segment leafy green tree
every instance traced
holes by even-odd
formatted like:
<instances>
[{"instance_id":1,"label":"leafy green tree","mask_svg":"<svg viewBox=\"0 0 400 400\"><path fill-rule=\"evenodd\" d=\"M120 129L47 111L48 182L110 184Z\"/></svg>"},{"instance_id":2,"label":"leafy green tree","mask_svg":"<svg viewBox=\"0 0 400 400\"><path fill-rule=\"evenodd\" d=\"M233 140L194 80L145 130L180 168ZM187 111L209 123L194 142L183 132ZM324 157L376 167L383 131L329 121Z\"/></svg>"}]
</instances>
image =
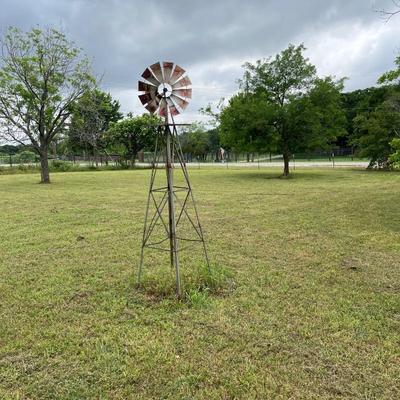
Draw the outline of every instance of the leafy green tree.
<instances>
[{"instance_id":1,"label":"leafy green tree","mask_svg":"<svg viewBox=\"0 0 400 400\"><path fill-rule=\"evenodd\" d=\"M317 78L309 92L303 96L294 99L288 104L287 111L287 129L290 134L287 139L289 148L294 152L302 152L318 148L321 149L328 149L338 136L345 134L345 115L341 103L341 91L343 87L342 81L336 82L330 77L322 79Z\"/></svg>"},{"instance_id":2,"label":"leafy green tree","mask_svg":"<svg viewBox=\"0 0 400 400\"><path fill-rule=\"evenodd\" d=\"M84 149L91 152L92 156L97 156L100 149L104 149L106 145L105 134L108 130L111 123L119 121L123 116L120 111L120 104L117 100L113 100L110 94L102 91L96 88L92 90L85 92L81 98L73 105L71 120L67 134L68 138L67 142L70 150L74 152Z\"/></svg>"},{"instance_id":3,"label":"leafy green tree","mask_svg":"<svg viewBox=\"0 0 400 400\"><path fill-rule=\"evenodd\" d=\"M389 158L393 151L391 144L392 140L400 135L400 94L396 94L385 101L372 112L359 114L354 120L355 128L355 136L353 140L354 144L360 148L359 152L360 156L370 158L369 168L386 168L390 167Z\"/></svg>"},{"instance_id":4,"label":"leafy green tree","mask_svg":"<svg viewBox=\"0 0 400 400\"><path fill-rule=\"evenodd\" d=\"M135 117L130 113L127 118L117 122L111 122L107 134L107 142L116 149L120 150L125 158L125 159L130 160L132 166L134 165L137 153L142 150L146 149L153 149L157 132L157 126L161 121L158 116L147 114Z\"/></svg>"},{"instance_id":5,"label":"leafy green tree","mask_svg":"<svg viewBox=\"0 0 400 400\"><path fill-rule=\"evenodd\" d=\"M396 68L387 72L379 78L378 83L385 85L374 91L380 94L377 102L373 102L368 109L359 112L353 121L354 125L354 129L352 143L359 148L359 155L370 158L369 168L389 168L391 164L389 157L394 152L391 144L400 134L400 55L395 61Z\"/></svg>"},{"instance_id":6,"label":"leafy green tree","mask_svg":"<svg viewBox=\"0 0 400 400\"><path fill-rule=\"evenodd\" d=\"M378 83L383 84L396 84L400 85L400 54L395 60L395 65L396 65L395 69L389 71L385 73L379 78Z\"/></svg>"},{"instance_id":7,"label":"leafy green tree","mask_svg":"<svg viewBox=\"0 0 400 400\"><path fill-rule=\"evenodd\" d=\"M222 109L220 116L220 122L221 140L223 145L232 150L249 152L266 150L271 151L276 149L278 145L278 135L274 130L273 122L277 107L269 102L263 93L246 93L242 92L232 97L229 102L228 106Z\"/></svg>"},{"instance_id":8,"label":"leafy green tree","mask_svg":"<svg viewBox=\"0 0 400 400\"><path fill-rule=\"evenodd\" d=\"M355 125L354 120L358 115L363 114L367 115L381 105L390 95L394 91L392 86L385 85L385 86L365 88L342 94L342 102L346 117L346 133L341 137L339 137L339 145L343 147L355 144L354 140L357 136L355 129Z\"/></svg>"},{"instance_id":9,"label":"leafy green tree","mask_svg":"<svg viewBox=\"0 0 400 400\"><path fill-rule=\"evenodd\" d=\"M183 153L196 157L198 159L205 159L206 154L211 151L211 142L209 133L204 129L204 127L198 124L192 124L189 129L183 132L180 136L180 141Z\"/></svg>"},{"instance_id":10,"label":"leafy green tree","mask_svg":"<svg viewBox=\"0 0 400 400\"><path fill-rule=\"evenodd\" d=\"M21 146L19 144L18 146L12 145L8 145L10 144L6 145L0 146L0 153L6 154L8 155L12 155L16 154L19 150Z\"/></svg>"},{"instance_id":11,"label":"leafy green tree","mask_svg":"<svg viewBox=\"0 0 400 400\"><path fill-rule=\"evenodd\" d=\"M223 109L220 116L222 141L238 150L251 151L260 150L278 151L283 154L284 166L283 176L289 176L289 162L291 155L295 152L326 146L344 131L345 118L341 105L341 98L340 93L343 87L343 80L335 81L329 77L321 79L316 76L316 69L304 55L305 47L301 45L297 46L289 45L289 47L273 58L259 60L254 64L246 63L244 76L241 82L241 93L231 99L228 106Z\"/></svg>"},{"instance_id":12,"label":"leafy green tree","mask_svg":"<svg viewBox=\"0 0 400 400\"><path fill-rule=\"evenodd\" d=\"M390 155L389 160L394 168L400 168L400 134L399 137L392 140L391 144L392 148L396 151L394 153Z\"/></svg>"},{"instance_id":13,"label":"leafy green tree","mask_svg":"<svg viewBox=\"0 0 400 400\"><path fill-rule=\"evenodd\" d=\"M48 153L51 143L64 131L66 123L71 114L74 103L89 89L95 86L95 80L92 76L90 62L72 42L68 41L63 34L51 28L46 30L33 29L25 34L16 28L9 28L2 41L2 65L0 69L0 136L8 141L12 141L24 145L30 143L32 147L39 156L41 165L41 183L50 183L48 160Z\"/></svg>"},{"instance_id":14,"label":"leafy green tree","mask_svg":"<svg viewBox=\"0 0 400 400\"><path fill-rule=\"evenodd\" d=\"M219 129L216 127L207 131L209 138L209 144L210 150L214 155L214 159L217 160L219 155L219 151L221 147L221 140L220 133Z\"/></svg>"},{"instance_id":15,"label":"leafy green tree","mask_svg":"<svg viewBox=\"0 0 400 400\"><path fill-rule=\"evenodd\" d=\"M23 150L23 151L18 152L15 158L15 161L18 163L32 163L36 161L37 155L37 154L31 151L27 150Z\"/></svg>"}]
</instances>

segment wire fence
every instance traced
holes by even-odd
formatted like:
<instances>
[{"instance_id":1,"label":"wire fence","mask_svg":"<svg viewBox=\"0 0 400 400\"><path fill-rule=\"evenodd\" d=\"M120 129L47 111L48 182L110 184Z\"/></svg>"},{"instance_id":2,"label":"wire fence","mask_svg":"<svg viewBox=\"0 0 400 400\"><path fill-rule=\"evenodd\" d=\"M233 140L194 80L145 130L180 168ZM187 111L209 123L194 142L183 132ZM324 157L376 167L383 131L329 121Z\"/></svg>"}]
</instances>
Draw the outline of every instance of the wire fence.
<instances>
[{"instance_id":1,"label":"wire fence","mask_svg":"<svg viewBox=\"0 0 400 400\"><path fill-rule=\"evenodd\" d=\"M272 166L283 164L283 157L281 154L267 153L248 153L228 151L221 152L217 151L200 154L184 153L185 160L189 166L196 166L199 168L206 165L223 166L227 168L231 166L253 167ZM151 166L153 159L153 152L139 152L134 159L125 156L120 154L99 154L95 156L82 154L53 155L49 155L50 165L62 162L78 166L85 166L100 167L105 166L124 167L137 165L138 166ZM369 160L357 158L353 148L338 148L328 151L321 151L310 153L300 153L292 154L290 161L293 168L300 164L313 163L330 164L334 167L342 163L365 162ZM26 151L15 154L8 154L0 153L0 167L6 167L31 166L40 166L40 159L35 153ZM162 158L161 163L166 162Z\"/></svg>"}]
</instances>

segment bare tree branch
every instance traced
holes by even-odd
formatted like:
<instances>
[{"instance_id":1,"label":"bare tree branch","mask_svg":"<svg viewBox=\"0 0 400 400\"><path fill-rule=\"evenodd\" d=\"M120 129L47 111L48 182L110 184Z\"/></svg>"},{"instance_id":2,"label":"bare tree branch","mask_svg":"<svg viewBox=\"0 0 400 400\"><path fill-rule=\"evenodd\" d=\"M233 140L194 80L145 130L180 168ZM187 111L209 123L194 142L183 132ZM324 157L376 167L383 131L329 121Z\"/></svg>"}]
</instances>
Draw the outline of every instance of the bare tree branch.
<instances>
[{"instance_id":1,"label":"bare tree branch","mask_svg":"<svg viewBox=\"0 0 400 400\"><path fill-rule=\"evenodd\" d=\"M400 0L392 0L392 2L395 8L394 10L390 11L382 9L383 10L374 10L378 13L379 13L382 18L387 22L388 22L395 16L399 14L400 14Z\"/></svg>"}]
</instances>

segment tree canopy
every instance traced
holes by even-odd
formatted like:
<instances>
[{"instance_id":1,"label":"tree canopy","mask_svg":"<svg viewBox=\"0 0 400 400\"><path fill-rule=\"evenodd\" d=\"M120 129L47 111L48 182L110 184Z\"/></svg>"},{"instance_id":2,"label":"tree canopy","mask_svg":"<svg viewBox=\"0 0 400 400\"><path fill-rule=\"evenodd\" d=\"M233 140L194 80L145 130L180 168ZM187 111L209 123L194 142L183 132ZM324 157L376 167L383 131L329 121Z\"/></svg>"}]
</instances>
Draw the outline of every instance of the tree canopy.
<instances>
[{"instance_id":1,"label":"tree canopy","mask_svg":"<svg viewBox=\"0 0 400 400\"><path fill-rule=\"evenodd\" d=\"M91 72L91 66L87 57L83 55L81 51L61 33L51 28L45 30L35 29L25 33L16 28L9 28L2 41L2 65L0 69L0 135L7 140L23 144L30 143L35 151L39 154L41 162L41 182L50 183L48 163L48 152L50 143L65 129L65 125L72 111L74 103L87 91L95 86L95 80Z\"/></svg>"},{"instance_id":2,"label":"tree canopy","mask_svg":"<svg viewBox=\"0 0 400 400\"><path fill-rule=\"evenodd\" d=\"M277 151L283 153L284 165L284 176L289 175L289 159L294 152L326 146L344 131L345 117L341 105L341 91L343 87L343 80L335 81L332 77L322 78L317 77L315 68L304 55L305 47L301 45L297 46L289 45L289 47L273 58L259 60L254 64L246 63L244 75L241 84L241 91L229 101L228 107L223 108L220 117L222 142L238 150L250 151L261 150Z\"/></svg>"},{"instance_id":3,"label":"tree canopy","mask_svg":"<svg viewBox=\"0 0 400 400\"><path fill-rule=\"evenodd\" d=\"M353 124L354 130L350 132L352 142L358 149L359 154L370 159L369 168L390 168L393 160L391 156L393 152L393 144L395 139L400 137L400 56L395 59L396 68L383 74L377 82L385 86L369 90L370 96L366 97L368 106L360 108L355 115L353 119Z\"/></svg>"},{"instance_id":4,"label":"tree canopy","mask_svg":"<svg viewBox=\"0 0 400 400\"><path fill-rule=\"evenodd\" d=\"M179 139L180 141L183 153L187 155L190 158L194 157L197 159L204 159L207 153L216 151L219 147L219 143L218 136L216 130L212 130L208 131L200 124L192 124L190 128L186 130L181 134Z\"/></svg>"},{"instance_id":5,"label":"tree canopy","mask_svg":"<svg viewBox=\"0 0 400 400\"><path fill-rule=\"evenodd\" d=\"M132 165L134 164L136 156L138 152L147 148L152 150L154 145L157 132L157 126L161 121L157 115L145 114L136 117L131 114L129 114L127 118L117 122L111 122L107 135L107 140L110 146L117 148L121 151L126 160L130 160Z\"/></svg>"},{"instance_id":6,"label":"tree canopy","mask_svg":"<svg viewBox=\"0 0 400 400\"><path fill-rule=\"evenodd\" d=\"M85 92L81 98L73 105L70 123L67 135L69 148L73 151L84 149L91 152L95 157L100 149L104 149L106 145L105 134L109 128L110 123L119 121L123 116L120 111L120 104L117 100L113 100L110 94L102 91L96 88L90 91Z\"/></svg>"}]
</instances>

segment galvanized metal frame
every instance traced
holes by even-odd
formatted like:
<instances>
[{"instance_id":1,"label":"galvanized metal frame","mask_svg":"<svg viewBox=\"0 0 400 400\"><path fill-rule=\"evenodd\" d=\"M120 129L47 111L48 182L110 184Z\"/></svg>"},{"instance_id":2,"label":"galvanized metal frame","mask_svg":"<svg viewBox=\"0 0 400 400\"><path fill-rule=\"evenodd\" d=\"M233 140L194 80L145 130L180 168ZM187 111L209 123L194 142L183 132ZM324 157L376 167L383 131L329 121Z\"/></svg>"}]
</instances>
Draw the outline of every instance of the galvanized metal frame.
<instances>
[{"instance_id":1,"label":"galvanized metal frame","mask_svg":"<svg viewBox=\"0 0 400 400\"><path fill-rule=\"evenodd\" d=\"M151 176L146 208L139 266L137 280L139 285L142 277L144 262L145 248L163 251L168 251L170 254L170 265L175 269L176 291L178 297L182 295L179 258L179 252L183 251L196 244L201 243L206 263L210 271L210 263L202 226L201 226L196 203L194 197L185 160L179 140L177 126L187 125L189 124L175 124L171 115L172 124L168 122L168 115L165 119L165 123L158 126L157 138L153 156ZM184 214L188 219L196 235L196 239L182 237L177 235L177 229ZM161 187L155 187L155 178L159 167L160 159L163 154L165 155L165 166L167 182L167 186ZM159 220L163 226L166 234L165 238L156 242L149 242L154 229ZM182 171L184 179L184 186L174 186L174 165L175 157L177 158L178 164ZM163 211L168 203L168 224L163 217ZM176 193L186 191L186 195L183 201L179 200ZM192 217L188 211L188 203L193 204L194 215ZM150 218L149 213L151 203L156 207L154 213ZM153 194L157 192L165 193L157 202L157 200ZM177 217L175 215L175 208L177 204L181 208ZM160 247L165 241L169 241L169 248ZM189 242L190 244L186 246L180 247L181 242Z\"/></svg>"}]
</instances>

